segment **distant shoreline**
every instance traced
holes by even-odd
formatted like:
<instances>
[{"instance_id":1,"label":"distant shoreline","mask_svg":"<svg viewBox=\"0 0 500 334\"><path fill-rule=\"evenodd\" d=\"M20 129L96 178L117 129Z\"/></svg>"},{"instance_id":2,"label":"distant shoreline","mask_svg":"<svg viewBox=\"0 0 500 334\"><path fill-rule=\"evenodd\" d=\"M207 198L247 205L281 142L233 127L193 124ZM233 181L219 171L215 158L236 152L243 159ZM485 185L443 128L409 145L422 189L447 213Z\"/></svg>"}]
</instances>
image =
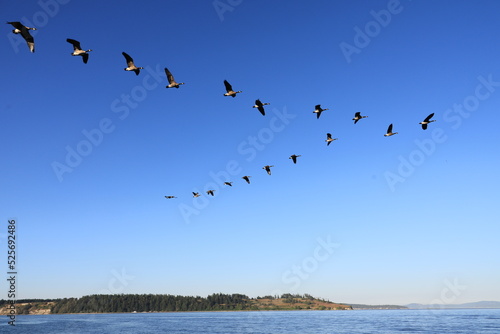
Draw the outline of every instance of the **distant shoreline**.
<instances>
[{"instance_id":1,"label":"distant shoreline","mask_svg":"<svg viewBox=\"0 0 500 334\"><path fill-rule=\"evenodd\" d=\"M240 294L228 294L217 293L204 297L144 294L142 295L133 294L125 295L91 295L78 298L48 299L25 299L16 301L15 305L16 313L20 315L27 314L70 314L131 313L135 312L139 313L194 312L246 311L269 311L292 310L338 310L353 309L350 305L341 304L322 299L315 298L308 294L300 295L284 294L280 296L269 296L253 298ZM13 311L11 303L0 299L0 314L7 314Z\"/></svg>"},{"instance_id":2,"label":"distant shoreline","mask_svg":"<svg viewBox=\"0 0 500 334\"><path fill-rule=\"evenodd\" d=\"M428 311L464 309L468 310L477 309L500 309L500 302L492 301L483 301L471 303L442 305L438 304L420 304L416 303L404 305L393 305L389 304L379 305L355 304L339 303L313 297L307 294L302 295L296 294L284 294L280 296L268 296L253 298L240 294L230 294L215 293L206 297L143 294L115 295L91 295L78 298L48 299L22 299L13 304L6 300L0 300L0 315L14 314L19 315L75 314L112 314L204 312L280 311L337 310L424 310Z\"/></svg>"},{"instance_id":3,"label":"distant shoreline","mask_svg":"<svg viewBox=\"0 0 500 334\"><path fill-rule=\"evenodd\" d=\"M138 312L114 312L80 313L47 313L43 314L39 313L27 314L17 314L17 316L41 316L48 315L52 316L65 315L94 315L125 314L147 314L180 313L218 313L249 312L298 312L319 311L323 312L350 311L417 311L432 310L430 311L439 310L500 310L500 308L486 308L455 308L451 308L420 309L401 308L399 309L379 309L375 308L371 309L362 309L340 310L324 310L290 309L286 310L282 309L270 310L222 310L218 311L214 310L210 311L160 311Z\"/></svg>"}]
</instances>

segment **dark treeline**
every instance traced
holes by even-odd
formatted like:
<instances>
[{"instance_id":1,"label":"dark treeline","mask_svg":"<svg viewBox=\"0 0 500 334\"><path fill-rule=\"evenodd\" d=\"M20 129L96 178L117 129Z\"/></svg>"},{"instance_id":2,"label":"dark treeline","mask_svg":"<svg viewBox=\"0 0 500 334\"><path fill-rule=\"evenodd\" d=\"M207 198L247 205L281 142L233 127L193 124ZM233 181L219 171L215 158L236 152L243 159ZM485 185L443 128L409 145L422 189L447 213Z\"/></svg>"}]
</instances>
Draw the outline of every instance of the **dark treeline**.
<instances>
[{"instance_id":1,"label":"dark treeline","mask_svg":"<svg viewBox=\"0 0 500 334\"><path fill-rule=\"evenodd\" d=\"M121 294L123 295L96 295L84 296L80 298L65 298L58 300L51 309L51 313L103 313L126 312L165 312L188 311L244 310L248 310L257 309L253 306L249 305L249 297L241 294L230 294L232 295L217 293L204 298L199 296L194 297L190 296L158 295L149 294L135 295Z\"/></svg>"},{"instance_id":2,"label":"dark treeline","mask_svg":"<svg viewBox=\"0 0 500 334\"><path fill-rule=\"evenodd\" d=\"M225 311L271 309L295 309L310 308L314 301L332 303L323 299L317 299L308 294L295 294L269 295L252 299L242 294L227 294L218 293L203 297L184 296L163 294L148 294L92 295L79 298L47 299L21 299L15 301L17 314L28 314L42 310L50 310L50 313L109 313L134 312L167 312L190 311ZM7 307L12 301L1 299L0 307ZM272 303L278 299L289 306ZM325 305L320 305L318 309L326 309Z\"/></svg>"}]
</instances>

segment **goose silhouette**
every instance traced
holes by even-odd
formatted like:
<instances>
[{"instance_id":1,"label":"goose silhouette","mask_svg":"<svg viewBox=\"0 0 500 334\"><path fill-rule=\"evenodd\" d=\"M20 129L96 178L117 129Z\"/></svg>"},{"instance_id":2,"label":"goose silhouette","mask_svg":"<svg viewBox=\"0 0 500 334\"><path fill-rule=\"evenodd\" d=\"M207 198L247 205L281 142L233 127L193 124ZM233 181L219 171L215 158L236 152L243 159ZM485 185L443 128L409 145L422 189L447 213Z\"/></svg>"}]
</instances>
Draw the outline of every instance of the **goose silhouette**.
<instances>
[{"instance_id":1,"label":"goose silhouette","mask_svg":"<svg viewBox=\"0 0 500 334\"><path fill-rule=\"evenodd\" d=\"M396 134L398 134L398 132L392 132L393 126L393 124L391 123L388 128L387 131L387 133L383 135L387 137L392 136Z\"/></svg>"},{"instance_id":2,"label":"goose silhouette","mask_svg":"<svg viewBox=\"0 0 500 334\"><path fill-rule=\"evenodd\" d=\"M234 91L231 85L227 80L224 80L225 90L226 88L226 94L225 92L224 96L232 96L233 98L237 96L235 95L242 92L243 91Z\"/></svg>"},{"instance_id":3,"label":"goose silhouette","mask_svg":"<svg viewBox=\"0 0 500 334\"><path fill-rule=\"evenodd\" d=\"M331 133L327 133L327 139L325 141L327 142L327 146L331 144L330 143L336 140L338 140L338 138L332 138L332 137Z\"/></svg>"},{"instance_id":4,"label":"goose silhouette","mask_svg":"<svg viewBox=\"0 0 500 334\"><path fill-rule=\"evenodd\" d=\"M297 157L299 157L302 155L296 155L294 154L290 156L289 159L293 159L292 160L295 165L297 161Z\"/></svg>"},{"instance_id":5,"label":"goose silhouette","mask_svg":"<svg viewBox=\"0 0 500 334\"><path fill-rule=\"evenodd\" d=\"M367 118L369 116L361 116L361 113L360 112L356 112L354 118L351 120L354 120L354 124L356 124L359 120L363 118Z\"/></svg>"},{"instance_id":6,"label":"goose silhouette","mask_svg":"<svg viewBox=\"0 0 500 334\"><path fill-rule=\"evenodd\" d=\"M322 109L320 104L319 104L315 106L315 111L314 109L313 113L316 113L317 117L317 119L319 119L322 112L326 110L330 110L328 108L324 109Z\"/></svg>"},{"instance_id":7,"label":"goose silhouette","mask_svg":"<svg viewBox=\"0 0 500 334\"><path fill-rule=\"evenodd\" d=\"M423 130L426 130L429 123L435 122L437 120L431 120L431 119L434 115L434 113L431 113L431 114L427 116L424 120L425 121L423 121L418 124L421 124Z\"/></svg>"},{"instance_id":8,"label":"goose silhouette","mask_svg":"<svg viewBox=\"0 0 500 334\"><path fill-rule=\"evenodd\" d=\"M73 39L68 39L70 38L66 39L67 42L73 45L74 50L73 53L70 54L73 56L81 56L84 63L87 64L89 56L88 52L89 52L93 51L91 49L85 50L82 49L80 45L80 42Z\"/></svg>"},{"instance_id":9,"label":"goose silhouette","mask_svg":"<svg viewBox=\"0 0 500 334\"><path fill-rule=\"evenodd\" d=\"M33 54L35 51L35 45L33 36L29 33L29 30L38 30L35 28L25 26L20 22L15 21L17 22L7 22L7 24L11 24L15 29L11 31L15 34L21 34L21 35L27 43L29 49Z\"/></svg>"},{"instance_id":10,"label":"goose silhouette","mask_svg":"<svg viewBox=\"0 0 500 334\"><path fill-rule=\"evenodd\" d=\"M257 108L262 115L265 116L265 114L264 105L268 105L271 103L262 103L259 98L255 102L255 106L254 104L253 108Z\"/></svg>"},{"instance_id":11,"label":"goose silhouette","mask_svg":"<svg viewBox=\"0 0 500 334\"><path fill-rule=\"evenodd\" d=\"M267 165L262 168L265 169L268 175L271 175L271 170L270 168L275 166L271 165Z\"/></svg>"},{"instance_id":12,"label":"goose silhouette","mask_svg":"<svg viewBox=\"0 0 500 334\"><path fill-rule=\"evenodd\" d=\"M186 83L177 83L174 78L174 77L170 71L165 67L164 69L169 83L170 84L165 87L168 88L179 88L180 85L184 85Z\"/></svg>"},{"instance_id":13,"label":"goose silhouette","mask_svg":"<svg viewBox=\"0 0 500 334\"><path fill-rule=\"evenodd\" d=\"M139 75L141 69L143 69L143 67L136 67L134 63L133 58L128 55L127 53L123 52L122 53L122 54L125 58L127 63L127 67L123 69L126 71L134 71L136 75Z\"/></svg>"}]
</instances>

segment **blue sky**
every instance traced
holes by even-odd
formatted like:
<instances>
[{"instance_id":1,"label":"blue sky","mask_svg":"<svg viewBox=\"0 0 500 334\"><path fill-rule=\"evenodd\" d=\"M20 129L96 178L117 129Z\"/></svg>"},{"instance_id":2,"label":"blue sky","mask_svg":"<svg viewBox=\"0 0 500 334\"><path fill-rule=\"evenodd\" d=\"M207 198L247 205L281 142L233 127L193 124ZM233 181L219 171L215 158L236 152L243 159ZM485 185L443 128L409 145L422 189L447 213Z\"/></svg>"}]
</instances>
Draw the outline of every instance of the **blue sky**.
<instances>
[{"instance_id":1,"label":"blue sky","mask_svg":"<svg viewBox=\"0 0 500 334\"><path fill-rule=\"evenodd\" d=\"M0 236L6 242L7 220L15 218L18 224L18 290L20 298L58 298L103 293L162 293L204 296L215 292L243 293L253 297L287 292L305 293L339 302L376 304L421 302L461 303L482 300L500 300L498 177L498 131L500 95L499 2L411 1L156 1L87 2L49 0L45 1L1 1L2 21L20 21L35 28L36 53L31 54L21 37L11 34L12 26L4 24L0 113L1 158L0 167L0 215L5 227ZM72 48L65 38L80 40L83 49L92 49L88 64L70 55ZM146 67L138 76L124 70L123 50L133 57L136 65ZM178 89L167 89L163 68L168 67L179 82L187 83ZM224 79L243 92L235 98L224 97ZM264 117L252 106L257 98L269 103ZM424 132L418 123L432 112L436 121ZM317 103L328 109L318 120L312 112ZM382 136L391 122L398 134L388 138ZM356 111L369 116L354 125L352 119ZM325 141L327 132L340 139L327 147ZM274 164L271 177L261 167ZM301 154L295 166L287 157ZM204 194L207 189L216 189L214 198ZM227 179L233 181L233 188L220 184ZM194 200L192 191L199 191L203 196ZM251 185L240 178L251 174Z\"/></svg>"}]
</instances>

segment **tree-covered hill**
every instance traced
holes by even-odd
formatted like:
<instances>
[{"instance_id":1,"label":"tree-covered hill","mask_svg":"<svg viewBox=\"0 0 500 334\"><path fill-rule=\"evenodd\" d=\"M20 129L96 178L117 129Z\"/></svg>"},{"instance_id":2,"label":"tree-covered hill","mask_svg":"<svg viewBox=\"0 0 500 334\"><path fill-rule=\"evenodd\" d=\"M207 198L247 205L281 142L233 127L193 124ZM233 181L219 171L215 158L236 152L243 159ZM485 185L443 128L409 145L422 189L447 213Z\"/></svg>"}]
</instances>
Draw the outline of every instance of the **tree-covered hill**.
<instances>
[{"instance_id":1,"label":"tree-covered hill","mask_svg":"<svg viewBox=\"0 0 500 334\"><path fill-rule=\"evenodd\" d=\"M307 294L303 295L284 294L280 296L268 296L253 298L240 294L227 294L218 293L203 297L198 296L194 297L190 296L147 294L96 295L84 296L80 298L72 298L37 300L20 300L16 302L17 314L47 314L49 307L52 314L71 313L111 313L134 312L168 312L191 311L228 311L251 310L295 310L306 309L319 310L352 309L349 305L335 303L321 299L315 298ZM9 303L5 300L0 300L0 314L6 314Z\"/></svg>"}]
</instances>

